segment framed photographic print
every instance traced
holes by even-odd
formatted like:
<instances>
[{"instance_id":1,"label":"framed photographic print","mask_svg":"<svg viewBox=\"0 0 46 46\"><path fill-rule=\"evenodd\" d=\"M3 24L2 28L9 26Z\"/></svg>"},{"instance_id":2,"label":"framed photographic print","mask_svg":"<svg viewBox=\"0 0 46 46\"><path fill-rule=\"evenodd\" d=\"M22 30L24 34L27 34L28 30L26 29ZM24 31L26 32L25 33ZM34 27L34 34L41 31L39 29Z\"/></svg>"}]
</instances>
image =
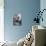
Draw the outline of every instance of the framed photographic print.
<instances>
[{"instance_id":1,"label":"framed photographic print","mask_svg":"<svg viewBox=\"0 0 46 46\"><path fill-rule=\"evenodd\" d=\"M13 25L21 25L22 23L22 21L21 14L16 14L18 15L14 15L13 18Z\"/></svg>"}]
</instances>

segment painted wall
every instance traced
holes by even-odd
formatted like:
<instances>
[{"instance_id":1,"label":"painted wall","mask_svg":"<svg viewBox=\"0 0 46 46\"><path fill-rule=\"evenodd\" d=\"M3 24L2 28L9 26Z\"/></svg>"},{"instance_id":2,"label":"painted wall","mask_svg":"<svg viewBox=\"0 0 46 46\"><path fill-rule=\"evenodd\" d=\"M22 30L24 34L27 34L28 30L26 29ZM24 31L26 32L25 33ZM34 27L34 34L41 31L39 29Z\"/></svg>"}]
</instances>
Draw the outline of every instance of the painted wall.
<instances>
[{"instance_id":1,"label":"painted wall","mask_svg":"<svg viewBox=\"0 0 46 46\"><path fill-rule=\"evenodd\" d=\"M4 3L5 1L4 6L5 4L4 11L4 15L5 19L4 20L5 24L4 22L5 30L4 28L5 32L5 40L10 41L17 41L21 38L25 36L30 30L31 32L32 24L34 22L32 22L34 18L35 16L36 18L36 16L35 12L39 11L40 7L40 0L5 0ZM13 26L13 17L15 14L19 14L17 13L21 13L22 17L22 26Z\"/></svg>"},{"instance_id":2,"label":"painted wall","mask_svg":"<svg viewBox=\"0 0 46 46\"><path fill-rule=\"evenodd\" d=\"M43 14L42 18L43 16L43 23L41 20L40 25L46 26L46 11L44 11ZM41 1L40 6L41 11L44 9L46 9L46 0L41 0L40 3Z\"/></svg>"},{"instance_id":3,"label":"painted wall","mask_svg":"<svg viewBox=\"0 0 46 46\"><path fill-rule=\"evenodd\" d=\"M0 42L4 41L4 0L0 0Z\"/></svg>"}]
</instances>

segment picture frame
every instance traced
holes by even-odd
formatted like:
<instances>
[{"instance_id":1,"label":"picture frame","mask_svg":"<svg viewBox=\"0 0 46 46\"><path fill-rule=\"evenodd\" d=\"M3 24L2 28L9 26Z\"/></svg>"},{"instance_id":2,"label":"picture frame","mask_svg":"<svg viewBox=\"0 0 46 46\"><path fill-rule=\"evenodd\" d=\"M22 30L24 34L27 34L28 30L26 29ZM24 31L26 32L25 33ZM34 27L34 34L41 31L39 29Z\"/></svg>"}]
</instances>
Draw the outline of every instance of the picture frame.
<instances>
[{"instance_id":1,"label":"picture frame","mask_svg":"<svg viewBox=\"0 0 46 46\"><path fill-rule=\"evenodd\" d=\"M16 14L18 15L14 15L13 18L13 25L21 25L22 23L22 21L21 14Z\"/></svg>"}]
</instances>

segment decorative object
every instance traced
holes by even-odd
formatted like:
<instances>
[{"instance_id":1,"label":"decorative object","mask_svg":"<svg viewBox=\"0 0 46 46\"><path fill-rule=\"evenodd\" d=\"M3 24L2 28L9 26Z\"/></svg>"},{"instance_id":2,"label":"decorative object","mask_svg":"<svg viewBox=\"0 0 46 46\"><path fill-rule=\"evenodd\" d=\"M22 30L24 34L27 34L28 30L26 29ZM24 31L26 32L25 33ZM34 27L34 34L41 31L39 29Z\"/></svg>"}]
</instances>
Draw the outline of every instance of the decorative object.
<instances>
[{"instance_id":1,"label":"decorative object","mask_svg":"<svg viewBox=\"0 0 46 46\"><path fill-rule=\"evenodd\" d=\"M36 23L40 23L40 19L41 19L43 23L43 16L42 18L43 13L46 9L41 10L43 11L39 11L37 15L34 19L34 20Z\"/></svg>"},{"instance_id":2,"label":"decorative object","mask_svg":"<svg viewBox=\"0 0 46 46\"><path fill-rule=\"evenodd\" d=\"M25 38L23 46L31 46L33 42L34 39L32 34L31 33L30 31L26 36L26 38Z\"/></svg>"},{"instance_id":3,"label":"decorative object","mask_svg":"<svg viewBox=\"0 0 46 46\"><path fill-rule=\"evenodd\" d=\"M30 31L25 37L21 39L17 42L17 46L31 46L34 40L33 33L32 35Z\"/></svg>"},{"instance_id":4,"label":"decorative object","mask_svg":"<svg viewBox=\"0 0 46 46\"><path fill-rule=\"evenodd\" d=\"M13 25L21 25L22 23L22 21L21 14L16 14L18 15L13 16Z\"/></svg>"}]
</instances>

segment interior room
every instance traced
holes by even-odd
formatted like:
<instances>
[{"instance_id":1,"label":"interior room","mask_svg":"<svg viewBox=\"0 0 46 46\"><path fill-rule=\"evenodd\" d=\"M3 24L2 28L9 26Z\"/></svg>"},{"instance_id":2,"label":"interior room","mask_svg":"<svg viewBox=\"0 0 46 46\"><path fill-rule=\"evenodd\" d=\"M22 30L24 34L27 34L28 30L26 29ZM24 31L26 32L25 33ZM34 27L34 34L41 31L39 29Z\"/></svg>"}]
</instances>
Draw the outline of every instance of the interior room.
<instances>
[{"instance_id":1,"label":"interior room","mask_svg":"<svg viewBox=\"0 0 46 46\"><path fill-rule=\"evenodd\" d=\"M46 46L46 0L0 0L0 46Z\"/></svg>"}]
</instances>

